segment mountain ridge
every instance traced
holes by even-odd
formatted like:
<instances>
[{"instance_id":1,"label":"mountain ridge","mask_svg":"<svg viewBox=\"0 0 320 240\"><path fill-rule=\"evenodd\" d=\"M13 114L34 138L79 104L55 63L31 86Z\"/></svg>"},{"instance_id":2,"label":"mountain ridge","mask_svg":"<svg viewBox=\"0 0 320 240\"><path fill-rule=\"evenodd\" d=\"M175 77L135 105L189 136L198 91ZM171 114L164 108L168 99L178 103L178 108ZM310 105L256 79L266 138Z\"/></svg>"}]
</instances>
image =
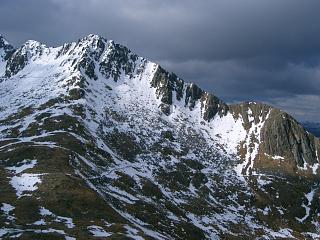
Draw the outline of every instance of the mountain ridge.
<instances>
[{"instance_id":1,"label":"mountain ridge","mask_svg":"<svg viewBox=\"0 0 320 240\"><path fill-rule=\"evenodd\" d=\"M0 202L9 204L14 208L22 209L31 200L34 205L34 214L25 210L25 217L15 210L16 221L6 215L9 226L5 228L3 237L18 233L25 235L29 232L27 223L37 227L27 219L41 220L52 229L48 234L70 237L86 236L91 239L92 228L106 236L110 234L118 237L156 239L214 239L238 237L258 237L262 239L289 238L302 238L317 233L317 222L319 218L316 201L320 147L319 140L306 132L292 117L282 111L263 104L252 102L228 105L212 94L204 91L194 84L185 82L174 74L168 72L158 65L138 56L125 47L95 35L90 35L74 42L53 49L34 41L30 41L14 51L8 59L1 83L0 95L3 100L0 107L1 166L4 178L0 180L11 200L0 196ZM108 219L96 212L87 196L95 196L93 200L114 217ZM12 183L18 179L33 181L32 189ZM78 193L85 193L82 199L88 205L70 204ZM74 228L60 219L65 216L74 220ZM66 193L57 182L67 186L75 192ZM63 205L59 204L62 194L69 194ZM25 171L17 172L10 170L28 165ZM273 224L274 218L285 218L276 225ZM55 213L43 215L43 208ZM88 226L87 218L94 222L95 226ZM198 201L202 208L194 207ZM13 197L15 189L18 198ZM24 228L18 228L17 221Z\"/></svg>"}]
</instances>

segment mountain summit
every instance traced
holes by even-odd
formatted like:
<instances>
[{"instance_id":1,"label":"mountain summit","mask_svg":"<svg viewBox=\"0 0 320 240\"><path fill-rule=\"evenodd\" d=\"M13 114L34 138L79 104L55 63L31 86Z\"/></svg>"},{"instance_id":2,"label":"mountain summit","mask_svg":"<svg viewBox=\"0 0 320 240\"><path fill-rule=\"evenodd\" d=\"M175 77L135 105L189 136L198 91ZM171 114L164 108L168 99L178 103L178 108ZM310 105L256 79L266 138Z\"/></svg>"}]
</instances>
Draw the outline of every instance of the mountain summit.
<instances>
[{"instance_id":1,"label":"mountain summit","mask_svg":"<svg viewBox=\"0 0 320 240\"><path fill-rule=\"evenodd\" d=\"M28 41L16 50L0 36L0 99L0 203L1 208L0 237L71 239L93 239L97 238L126 239L308 239L320 237L319 226L319 166L320 140L309 133L287 113L267 105L253 102L228 105L214 95L201 89L193 83L188 83L154 63L133 53L126 47L96 35L89 35L77 41L53 48L35 41Z\"/></svg>"}]
</instances>

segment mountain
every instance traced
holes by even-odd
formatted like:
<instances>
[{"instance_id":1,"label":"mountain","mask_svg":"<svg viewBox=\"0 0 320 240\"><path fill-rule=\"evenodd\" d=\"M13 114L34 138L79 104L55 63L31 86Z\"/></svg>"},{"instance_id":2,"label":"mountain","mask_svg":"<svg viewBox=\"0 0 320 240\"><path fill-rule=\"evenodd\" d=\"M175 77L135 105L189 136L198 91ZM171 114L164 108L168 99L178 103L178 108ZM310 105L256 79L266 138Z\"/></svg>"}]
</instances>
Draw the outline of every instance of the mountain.
<instances>
[{"instance_id":1,"label":"mountain","mask_svg":"<svg viewBox=\"0 0 320 240\"><path fill-rule=\"evenodd\" d=\"M14 50L13 46L9 44L7 40L1 35L0 36L0 72L2 76L4 71L5 71L6 66L6 63L9 58L13 52Z\"/></svg>"},{"instance_id":2,"label":"mountain","mask_svg":"<svg viewBox=\"0 0 320 240\"><path fill-rule=\"evenodd\" d=\"M303 122L302 124L304 128L314 135L319 138L320 136L320 123L314 122Z\"/></svg>"},{"instance_id":3,"label":"mountain","mask_svg":"<svg viewBox=\"0 0 320 240\"><path fill-rule=\"evenodd\" d=\"M306 131L298 122L285 112L264 104L252 102L228 105L214 95L201 89L196 85L185 81L154 63L133 53L126 47L96 35L89 35L76 42L68 43L56 48L48 47L36 41L28 41L16 50L2 37L1 51L2 75L0 82L0 220L0 238L40 239L256 239L320 239L319 178L320 174L319 165L320 140Z\"/></svg>"}]
</instances>

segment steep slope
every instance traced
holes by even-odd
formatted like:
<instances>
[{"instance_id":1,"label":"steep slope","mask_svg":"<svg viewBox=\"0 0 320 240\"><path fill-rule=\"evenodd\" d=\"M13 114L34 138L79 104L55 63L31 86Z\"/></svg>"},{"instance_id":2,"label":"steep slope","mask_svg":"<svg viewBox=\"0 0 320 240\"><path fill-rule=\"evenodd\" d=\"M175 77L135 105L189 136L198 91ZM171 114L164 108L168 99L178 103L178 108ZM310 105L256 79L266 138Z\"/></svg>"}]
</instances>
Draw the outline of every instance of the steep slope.
<instances>
[{"instance_id":1,"label":"steep slope","mask_svg":"<svg viewBox=\"0 0 320 240\"><path fill-rule=\"evenodd\" d=\"M248 134L245 141L241 141L239 151L241 158L245 160L242 165L238 165L238 169L244 173L249 174L250 171L255 171L269 173L273 173L277 172L282 174L297 175L319 175L318 167L319 165L319 159L318 152L320 152L320 140L304 130L302 126L288 114L282 111L263 104L249 103L236 105L230 106L230 108L236 118L241 117L243 120L243 125Z\"/></svg>"},{"instance_id":2,"label":"steep slope","mask_svg":"<svg viewBox=\"0 0 320 240\"><path fill-rule=\"evenodd\" d=\"M6 64L7 59L10 57L14 50L13 46L9 44L7 40L2 36L0 34L0 76L3 76L5 72Z\"/></svg>"},{"instance_id":3,"label":"steep slope","mask_svg":"<svg viewBox=\"0 0 320 240\"><path fill-rule=\"evenodd\" d=\"M0 172L2 215L0 236L6 237L13 236L28 238L40 237L89 239L99 236L103 237L143 239L253 239L306 238L319 237L319 211L318 207L319 159L320 144L318 139L308 133L291 117L282 111L262 104L250 103L229 106L213 95L202 90L194 84L186 83L174 74L167 72L158 65L136 55L125 47L95 35L90 35L76 42L67 44L57 48L51 48L35 41L29 41L2 60L6 66L0 88L1 103L0 110Z\"/></svg>"}]
</instances>

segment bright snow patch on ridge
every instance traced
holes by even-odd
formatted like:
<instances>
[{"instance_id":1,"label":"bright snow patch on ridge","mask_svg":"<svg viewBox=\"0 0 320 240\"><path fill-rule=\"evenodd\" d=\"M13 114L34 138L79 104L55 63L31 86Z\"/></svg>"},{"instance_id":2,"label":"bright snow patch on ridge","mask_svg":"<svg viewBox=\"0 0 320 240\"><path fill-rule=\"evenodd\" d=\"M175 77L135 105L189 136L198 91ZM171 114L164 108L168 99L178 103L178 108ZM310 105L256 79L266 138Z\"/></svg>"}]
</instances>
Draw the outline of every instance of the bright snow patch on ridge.
<instances>
[{"instance_id":1,"label":"bright snow patch on ridge","mask_svg":"<svg viewBox=\"0 0 320 240\"><path fill-rule=\"evenodd\" d=\"M70 229L75 227L75 224L73 223L73 219L68 217L59 216L53 213L49 210L43 207L41 207L39 211L40 211L40 215L44 217L52 217L54 222L62 223L65 224L66 227ZM36 222L39 225L43 225L43 223L45 223L44 219L42 219Z\"/></svg>"},{"instance_id":2,"label":"bright snow patch on ridge","mask_svg":"<svg viewBox=\"0 0 320 240\"><path fill-rule=\"evenodd\" d=\"M308 218L310 214L310 209L311 211L310 207L312 203L314 197L315 191L316 190L313 190L309 192L310 193L305 194L305 196L308 202L307 205L304 203L301 205L304 209L305 207L306 212L305 216L301 218L296 217L296 218L299 222L303 222Z\"/></svg>"},{"instance_id":3,"label":"bright snow patch on ridge","mask_svg":"<svg viewBox=\"0 0 320 240\"><path fill-rule=\"evenodd\" d=\"M111 233L106 232L103 228L98 226L92 225L93 226L88 226L87 229L91 232L94 237L108 237L112 235Z\"/></svg>"},{"instance_id":4,"label":"bright snow patch on ridge","mask_svg":"<svg viewBox=\"0 0 320 240\"><path fill-rule=\"evenodd\" d=\"M242 140L246 138L246 132L243 126L243 120L240 118L236 120L232 115L233 114L229 113L226 116L222 117L216 115L212 121L211 120L210 124L212 127L211 133L219 142L223 144L225 149L229 153L233 154L237 154L237 148Z\"/></svg>"},{"instance_id":5,"label":"bright snow patch on ridge","mask_svg":"<svg viewBox=\"0 0 320 240\"><path fill-rule=\"evenodd\" d=\"M26 174L26 173L19 176L15 176L11 179L10 183L15 190L18 197L19 198L23 196L28 196L23 192L30 192L34 191L38 189L38 187L37 185L41 183L41 179L40 176L44 175L42 174Z\"/></svg>"},{"instance_id":6,"label":"bright snow patch on ridge","mask_svg":"<svg viewBox=\"0 0 320 240\"><path fill-rule=\"evenodd\" d=\"M270 232L271 236L277 239L281 238L282 239L295 238L292 235L292 230L287 228L283 229L281 229L277 232Z\"/></svg>"},{"instance_id":7,"label":"bright snow patch on ridge","mask_svg":"<svg viewBox=\"0 0 320 240\"><path fill-rule=\"evenodd\" d=\"M9 221L11 221L15 219L15 217L9 213L11 212L16 208L11 205L6 203L2 203L2 207L0 208L1 212L2 210L4 214Z\"/></svg>"},{"instance_id":8,"label":"bright snow patch on ridge","mask_svg":"<svg viewBox=\"0 0 320 240\"><path fill-rule=\"evenodd\" d=\"M30 169L34 167L37 163L37 160L25 160L21 162L20 166L8 167L6 169L15 173L16 174L18 174L28 169Z\"/></svg>"},{"instance_id":9,"label":"bright snow patch on ridge","mask_svg":"<svg viewBox=\"0 0 320 240\"><path fill-rule=\"evenodd\" d=\"M5 214L9 214L11 211L15 209L16 208L11 205L6 203L2 203L2 207L0 208Z\"/></svg>"}]
</instances>

